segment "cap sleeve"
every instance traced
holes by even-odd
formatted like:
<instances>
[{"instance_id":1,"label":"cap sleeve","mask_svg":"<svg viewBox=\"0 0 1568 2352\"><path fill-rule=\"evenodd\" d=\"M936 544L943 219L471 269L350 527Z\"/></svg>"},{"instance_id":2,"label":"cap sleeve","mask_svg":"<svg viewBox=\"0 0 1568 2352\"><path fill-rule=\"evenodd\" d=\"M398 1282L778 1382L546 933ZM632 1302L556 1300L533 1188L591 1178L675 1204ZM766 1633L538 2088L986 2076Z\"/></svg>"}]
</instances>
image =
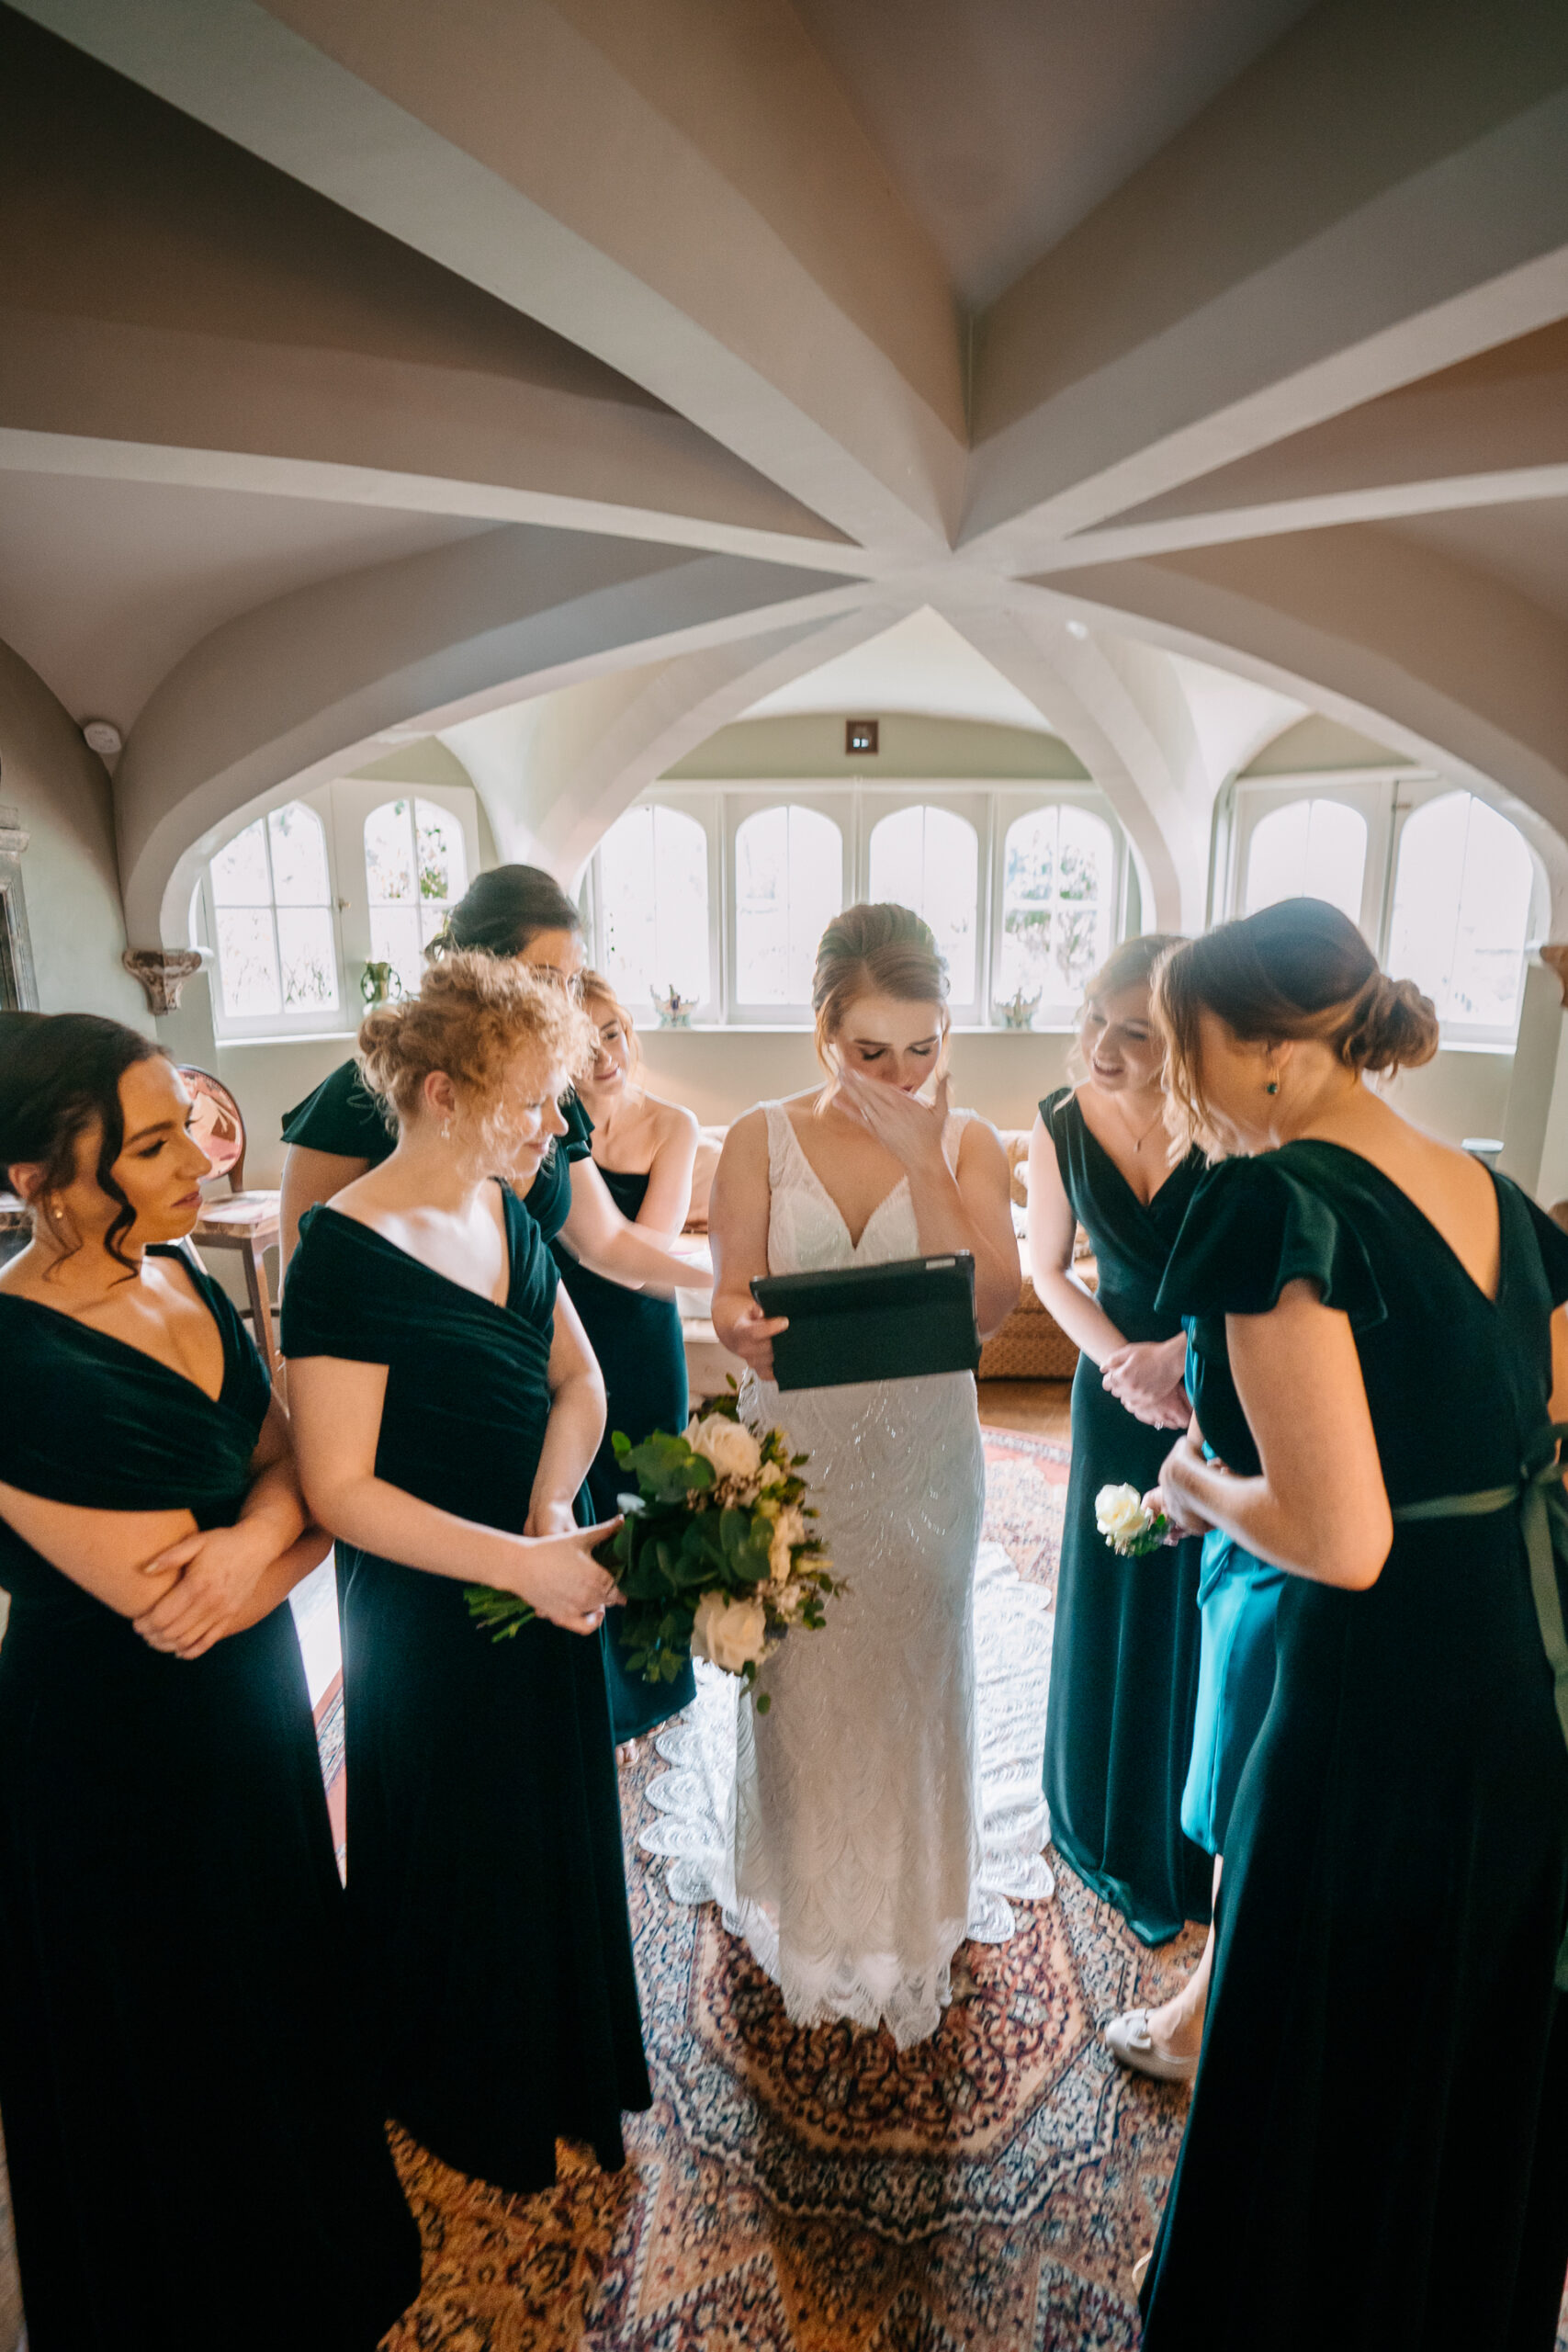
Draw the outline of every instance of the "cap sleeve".
<instances>
[{"instance_id":1,"label":"cap sleeve","mask_svg":"<svg viewBox=\"0 0 1568 2352\"><path fill-rule=\"evenodd\" d=\"M1347 1314L1355 1330L1361 1331L1385 1319L1386 1306L1361 1239L1324 1196L1267 1155L1222 1162L1201 1180L1183 1219L1156 1301L1156 1309L1178 1317L1206 1317L1268 1313L1290 1282L1304 1279L1316 1283L1324 1304Z\"/></svg>"},{"instance_id":2,"label":"cap sleeve","mask_svg":"<svg viewBox=\"0 0 1568 2352\"><path fill-rule=\"evenodd\" d=\"M574 1090L559 1105L561 1114L566 1123L566 1134L560 1138L558 1148L569 1162L591 1158L593 1122Z\"/></svg>"},{"instance_id":3,"label":"cap sleeve","mask_svg":"<svg viewBox=\"0 0 1568 2352\"><path fill-rule=\"evenodd\" d=\"M358 1066L352 1058L338 1068L285 1117L281 1137L287 1144L350 1159L363 1159L376 1164L389 1157L395 1142L380 1101L364 1082Z\"/></svg>"},{"instance_id":4,"label":"cap sleeve","mask_svg":"<svg viewBox=\"0 0 1568 2352\"><path fill-rule=\"evenodd\" d=\"M1520 1195L1531 1221L1553 1307L1568 1302L1568 1233L1520 1189Z\"/></svg>"},{"instance_id":5,"label":"cap sleeve","mask_svg":"<svg viewBox=\"0 0 1568 2352\"><path fill-rule=\"evenodd\" d=\"M299 1244L288 1270L281 1311L280 1347L286 1360L319 1356L386 1364L392 1359L381 1287L355 1248L358 1231L338 1213L317 1206L301 1218Z\"/></svg>"}]
</instances>

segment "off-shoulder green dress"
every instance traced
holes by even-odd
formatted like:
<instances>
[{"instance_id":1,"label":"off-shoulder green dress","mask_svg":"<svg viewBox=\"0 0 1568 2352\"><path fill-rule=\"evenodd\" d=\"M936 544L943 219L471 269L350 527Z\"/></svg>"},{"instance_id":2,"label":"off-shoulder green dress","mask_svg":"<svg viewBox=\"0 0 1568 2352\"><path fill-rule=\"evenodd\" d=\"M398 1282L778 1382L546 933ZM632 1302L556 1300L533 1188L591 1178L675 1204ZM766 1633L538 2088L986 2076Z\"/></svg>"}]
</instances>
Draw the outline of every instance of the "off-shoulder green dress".
<instances>
[{"instance_id":1,"label":"off-shoulder green dress","mask_svg":"<svg viewBox=\"0 0 1568 2352\"><path fill-rule=\"evenodd\" d=\"M1500 1287L1489 1299L1412 1201L1366 1159L1325 1141L1305 1140L1214 1170L1196 1194L1166 1280L1212 1353L1224 1349L1224 1315L1267 1313L1290 1281L1305 1278L1349 1321L1396 1526L1379 1579L1359 1593L1289 1577L1278 1608L1274 1697L1241 1778L1226 1836L1213 1989L1190 2117L1145 2291L1147 2352L1551 2352L1568 2258L1568 2014L1557 1984L1568 1904L1568 1649L1562 1628L1562 1489L1531 1482L1553 1475L1549 1314L1568 1294L1568 1237L1500 1177ZM1207 1433L1223 1453L1246 1454L1220 1414Z\"/></svg>"},{"instance_id":2,"label":"off-shoulder green dress","mask_svg":"<svg viewBox=\"0 0 1568 2352\"><path fill-rule=\"evenodd\" d=\"M339 1544L338 1569L344 1664L349 1925L388 2110L446 2162L515 2193L554 2181L557 2136L591 2143L607 2168L623 2163L622 2112L649 2105L625 1883L619 1804L601 1643L537 1620L499 1644L470 1620L460 1582ZM522 1532L547 1419L556 1272L535 1221L502 1186L512 1275L505 1306L469 1292L330 1205L308 1211L284 1295L282 1341L287 1357L333 1356L388 1367L376 1475L412 1495L480 1525Z\"/></svg>"},{"instance_id":3,"label":"off-shoulder green dress","mask_svg":"<svg viewBox=\"0 0 1568 2352\"><path fill-rule=\"evenodd\" d=\"M400 2193L362 2054L349 1982L344 1912L303 1668L288 1604L189 1662L158 1652L0 1521L0 1581L12 1598L0 1661L0 2089L30 2352L368 2352L420 2290L419 2236ZM0 1292L0 1480L26 1494L100 1511L190 1510L204 1529L236 1520L269 1395L265 1372L225 1295L206 1274L186 1269L222 1335L224 1373L218 1398L133 1346L18 1295Z\"/></svg>"},{"instance_id":4,"label":"off-shoulder green dress","mask_svg":"<svg viewBox=\"0 0 1568 2352\"><path fill-rule=\"evenodd\" d=\"M1076 1873L1122 1913L1137 1937L1152 1945L1176 1937L1186 1920L1209 1918L1213 1862L1181 1830L1181 1804L1192 1741L1199 1660L1200 1541L1193 1539L1143 1557L1118 1558L1096 1527L1095 1496L1107 1483L1152 1487L1176 1435L1137 1420L1103 1387L1099 1367L1082 1355L1072 1388L1072 1459L1057 1583L1043 1775L1054 1844ZM1096 1253L1100 1306L1127 1341L1166 1340L1180 1335L1180 1317L1155 1306L1169 1254L1204 1165L1196 1151L1174 1168L1148 1204L1142 1203L1089 1127L1072 1089L1061 1089L1039 1104L1069 1201Z\"/></svg>"}]
</instances>

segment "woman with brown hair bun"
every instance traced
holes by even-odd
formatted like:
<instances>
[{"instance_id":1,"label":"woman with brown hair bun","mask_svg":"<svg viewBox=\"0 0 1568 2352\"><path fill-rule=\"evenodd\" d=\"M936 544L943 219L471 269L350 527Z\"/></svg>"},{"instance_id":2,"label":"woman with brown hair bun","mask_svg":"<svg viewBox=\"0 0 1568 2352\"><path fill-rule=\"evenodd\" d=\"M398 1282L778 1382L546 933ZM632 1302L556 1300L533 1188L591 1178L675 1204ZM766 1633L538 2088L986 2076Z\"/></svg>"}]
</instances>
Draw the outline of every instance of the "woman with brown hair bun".
<instances>
[{"instance_id":1,"label":"woman with brown hair bun","mask_svg":"<svg viewBox=\"0 0 1568 2352\"><path fill-rule=\"evenodd\" d=\"M516 1196L563 1125L557 1098L590 1065L593 1037L580 1010L518 962L459 952L428 972L419 998L372 1012L359 1033L367 1084L396 1112L399 1141L389 1159L306 1216L282 1311L301 1477L313 1511L338 1539L349 1798L348 1916L388 2110L446 2162L515 2193L553 2182L558 2137L590 2143L606 2168L623 2162L621 2111L649 2104L622 1861L620 1815L599 1631L615 1588L592 1552L611 1528L575 1526L573 1506L604 1428L604 1385L536 1226ZM532 1603L536 1618L499 1643L469 1617L464 1585L498 1587Z\"/></svg>"},{"instance_id":2,"label":"woman with brown hair bun","mask_svg":"<svg viewBox=\"0 0 1568 2352\"><path fill-rule=\"evenodd\" d=\"M1107 1485L1151 1486L1168 1448L1167 1431L1187 1422L1180 1319L1156 1307L1156 1295L1203 1164L1195 1149L1172 1161L1162 1087L1164 1051L1149 1010L1150 972L1173 940L1153 933L1124 942L1087 985L1077 1048L1082 1079L1042 1101L1030 1143L1029 1245L1035 1288L1043 1303L1081 1351L1072 1391L1072 1461L1057 1584L1043 1783L1055 1847L1077 1875L1121 1911L1144 1942L1161 1943L1208 1914L1212 1861L1182 1833L1181 1801L1192 1741L1199 1656L1199 1544L1124 1558L1111 1552L1097 1526L1096 1496ZM1075 1235L1081 1222L1098 1259L1098 1288L1091 1293L1074 1270ZM1192 2060L1152 2053L1144 2070L1175 2077L1191 2072Z\"/></svg>"},{"instance_id":3,"label":"woman with brown hair bun","mask_svg":"<svg viewBox=\"0 0 1568 2352\"><path fill-rule=\"evenodd\" d=\"M1179 947L1156 976L1156 1002L1183 1131L1225 1159L1200 1186L1172 1258L1161 1301L1192 1319L1199 1414L1163 1469L1159 1496L1182 1529L1217 1527L1283 1570L1273 1700L1237 1789L1227 1831L1209 2013L1188 2126L1145 2291L1146 2347L1389 2352L1442 2346L1547 2352L1554 2341L1568 2243L1568 1705L1560 1428L1568 1406L1568 1239L1513 1183L1410 1125L1364 1080L1430 1058L1438 1039L1433 1007L1408 983L1385 978L1353 924L1324 902L1298 899Z\"/></svg>"},{"instance_id":4,"label":"woman with brown hair bun","mask_svg":"<svg viewBox=\"0 0 1568 2352\"><path fill-rule=\"evenodd\" d=\"M680 1234L689 1209L698 1129L691 1112L650 1095L640 1079L640 1057L632 1018L602 975L584 972L581 1001L598 1040L592 1066L577 1091L593 1124L592 1161L621 1215L649 1238L669 1243ZM678 1306L669 1295L635 1291L583 1268L559 1242L551 1246L604 1378L607 1406L604 1435L587 1476L588 1496L594 1516L609 1518L628 1478L616 1461L612 1441L617 1430L637 1445L656 1430L684 1429L689 1401L683 1338ZM605 1621L605 1657L616 1743L632 1743L688 1705L695 1694L690 1662L672 1679L653 1685L626 1665L618 1640L621 1611L612 1609Z\"/></svg>"}]
</instances>

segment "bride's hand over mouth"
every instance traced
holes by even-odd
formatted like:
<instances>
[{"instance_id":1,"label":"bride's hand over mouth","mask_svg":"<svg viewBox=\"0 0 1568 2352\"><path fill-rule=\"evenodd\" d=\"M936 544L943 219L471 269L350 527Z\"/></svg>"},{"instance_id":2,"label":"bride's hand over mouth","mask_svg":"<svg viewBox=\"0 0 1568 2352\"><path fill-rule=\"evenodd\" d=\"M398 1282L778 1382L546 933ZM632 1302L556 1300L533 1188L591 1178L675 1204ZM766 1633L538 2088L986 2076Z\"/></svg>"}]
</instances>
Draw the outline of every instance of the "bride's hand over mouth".
<instances>
[{"instance_id":1,"label":"bride's hand over mouth","mask_svg":"<svg viewBox=\"0 0 1568 2352\"><path fill-rule=\"evenodd\" d=\"M947 1172L942 1144L950 1109L950 1085L945 1073L938 1082L933 1102L928 1105L896 1085L845 1072L838 1080L834 1097L848 1113L858 1118L878 1142L912 1172Z\"/></svg>"}]
</instances>

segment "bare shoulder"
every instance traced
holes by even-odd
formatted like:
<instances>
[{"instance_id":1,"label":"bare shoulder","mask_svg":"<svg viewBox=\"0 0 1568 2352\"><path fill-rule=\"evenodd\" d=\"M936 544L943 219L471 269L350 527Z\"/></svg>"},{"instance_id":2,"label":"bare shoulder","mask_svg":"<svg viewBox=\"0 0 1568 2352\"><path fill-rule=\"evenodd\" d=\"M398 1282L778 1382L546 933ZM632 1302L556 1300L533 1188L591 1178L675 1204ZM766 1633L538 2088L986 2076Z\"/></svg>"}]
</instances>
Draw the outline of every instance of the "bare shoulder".
<instances>
[{"instance_id":1,"label":"bare shoulder","mask_svg":"<svg viewBox=\"0 0 1568 2352\"><path fill-rule=\"evenodd\" d=\"M759 1103L730 1123L727 1132L721 1156L721 1164L754 1158L760 1152L765 1155L767 1145L767 1106Z\"/></svg>"},{"instance_id":2,"label":"bare shoulder","mask_svg":"<svg viewBox=\"0 0 1568 2352\"><path fill-rule=\"evenodd\" d=\"M657 1143L661 1146L679 1141L694 1140L699 1133L699 1124L694 1114L684 1106L649 1096L649 1104L654 1114Z\"/></svg>"},{"instance_id":3,"label":"bare shoulder","mask_svg":"<svg viewBox=\"0 0 1568 2352\"><path fill-rule=\"evenodd\" d=\"M958 1163L962 1169L999 1170L1005 1174L1007 1168L1006 1152L996 1126L977 1114L958 1114L963 1119L958 1143Z\"/></svg>"}]
</instances>

